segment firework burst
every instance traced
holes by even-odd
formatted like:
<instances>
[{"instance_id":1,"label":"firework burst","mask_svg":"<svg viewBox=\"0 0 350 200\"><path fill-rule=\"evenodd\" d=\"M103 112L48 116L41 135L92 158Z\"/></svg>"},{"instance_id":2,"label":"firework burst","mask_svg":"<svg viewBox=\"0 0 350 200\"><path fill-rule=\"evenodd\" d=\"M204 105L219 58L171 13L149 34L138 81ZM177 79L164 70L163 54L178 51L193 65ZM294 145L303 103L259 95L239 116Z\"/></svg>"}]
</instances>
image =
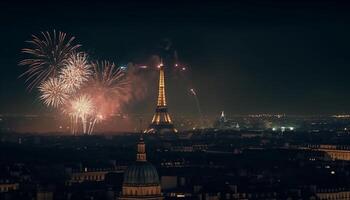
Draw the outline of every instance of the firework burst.
<instances>
[{"instance_id":1,"label":"firework burst","mask_svg":"<svg viewBox=\"0 0 350 200\"><path fill-rule=\"evenodd\" d=\"M40 94L39 98L46 106L55 108L70 118L72 134L78 133L82 129L83 134L92 134L95 125L107 118L119 110L123 104L129 101L133 97L131 93L133 89L130 86L130 73L125 66L121 67L117 67L114 63L106 61L90 63L87 54L78 51L79 45L74 44L75 37L68 37L66 33L53 31L51 32L42 32L37 35L32 35L32 39L27 42L31 47L22 49L22 53L25 53L29 57L19 62L19 65L27 67L26 71L19 77L26 76L27 89L31 90L35 88L39 90Z\"/></svg>"},{"instance_id":2,"label":"firework burst","mask_svg":"<svg viewBox=\"0 0 350 200\"><path fill-rule=\"evenodd\" d=\"M87 95L83 94L85 95L81 95L74 99L70 102L70 106L66 112L70 115L73 120L75 125L73 126L76 126L78 122L78 119L82 119L81 120L83 127L83 133L86 134L87 132L87 122L90 116L91 117L93 115L94 111L94 105L91 97ZM74 130L73 133L75 132Z\"/></svg>"},{"instance_id":3,"label":"firework burst","mask_svg":"<svg viewBox=\"0 0 350 200\"><path fill-rule=\"evenodd\" d=\"M39 35L32 35L32 40L26 42L31 45L31 48L26 48L22 49L22 52L27 54L32 57L20 61L19 65L28 66L28 69L20 76L27 76L26 82L28 82L28 89L32 90L35 87L39 85L44 81L51 77L54 77L59 69L63 67L65 61L72 53L74 51L80 47L80 45L74 45L73 42L75 38L73 37L67 37L66 33L60 32L57 33L54 29L51 35L50 32L43 32Z\"/></svg>"},{"instance_id":4,"label":"firework burst","mask_svg":"<svg viewBox=\"0 0 350 200\"><path fill-rule=\"evenodd\" d=\"M93 69L92 86L99 89L105 89L112 93L122 93L129 81L126 79L125 74L122 70L113 63L112 63L108 61L103 61L101 62L96 62L92 64L93 68Z\"/></svg>"},{"instance_id":5,"label":"firework burst","mask_svg":"<svg viewBox=\"0 0 350 200\"><path fill-rule=\"evenodd\" d=\"M48 106L51 106L56 108L61 105L64 104L68 97L68 95L61 79L55 78L49 78L49 79L45 81L39 86L39 90L41 93L40 99Z\"/></svg>"},{"instance_id":6,"label":"firework burst","mask_svg":"<svg viewBox=\"0 0 350 200\"><path fill-rule=\"evenodd\" d=\"M118 99L119 101L126 96L126 90L129 83L128 79L126 78L126 74L120 68L115 66L115 64L107 61L98 62L92 63L93 69L93 75L90 84L90 90L93 94L96 107L96 112L101 114L107 116L113 113L119 105Z\"/></svg>"},{"instance_id":7,"label":"firework burst","mask_svg":"<svg viewBox=\"0 0 350 200\"><path fill-rule=\"evenodd\" d=\"M72 101L72 108L74 112L75 115L80 117L87 116L91 115L92 114L94 109L92 108L94 107L92 101L91 97L90 97L87 95L82 95Z\"/></svg>"},{"instance_id":8,"label":"firework burst","mask_svg":"<svg viewBox=\"0 0 350 200\"><path fill-rule=\"evenodd\" d=\"M82 84L88 80L92 73L91 66L88 62L88 59L87 54L83 53L75 53L77 54L73 54L67 59L63 68L60 72L60 79L62 79L68 93L73 93L82 86Z\"/></svg>"}]
</instances>

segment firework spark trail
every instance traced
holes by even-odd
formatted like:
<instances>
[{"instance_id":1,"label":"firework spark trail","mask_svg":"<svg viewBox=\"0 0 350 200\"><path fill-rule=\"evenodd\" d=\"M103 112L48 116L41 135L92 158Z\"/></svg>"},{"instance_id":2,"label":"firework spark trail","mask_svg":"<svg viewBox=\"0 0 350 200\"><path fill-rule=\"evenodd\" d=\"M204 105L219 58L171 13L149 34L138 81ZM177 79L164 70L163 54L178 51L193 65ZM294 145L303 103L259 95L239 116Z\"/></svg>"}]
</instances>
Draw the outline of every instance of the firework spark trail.
<instances>
[{"instance_id":1,"label":"firework spark trail","mask_svg":"<svg viewBox=\"0 0 350 200\"><path fill-rule=\"evenodd\" d=\"M43 100L44 104L50 107L51 106L56 108L65 103L69 96L67 94L61 79L55 78L50 78L44 82L38 87L41 94L40 99Z\"/></svg>"},{"instance_id":2,"label":"firework spark trail","mask_svg":"<svg viewBox=\"0 0 350 200\"><path fill-rule=\"evenodd\" d=\"M70 116L72 121L72 129L71 129L73 134L77 133L78 129L77 124L78 126L79 119L81 120L83 129L83 133L86 134L87 132L87 123L90 118L94 113L94 105L91 97L85 94L83 94L73 99L68 103L66 108L62 112Z\"/></svg>"},{"instance_id":3,"label":"firework spark trail","mask_svg":"<svg viewBox=\"0 0 350 200\"><path fill-rule=\"evenodd\" d=\"M70 126L71 132L74 136L77 132L76 130L77 124L77 118L73 116L70 116Z\"/></svg>"},{"instance_id":4,"label":"firework spark trail","mask_svg":"<svg viewBox=\"0 0 350 200\"><path fill-rule=\"evenodd\" d=\"M83 53L75 53L70 56L65 62L64 66L60 72L59 78L63 80L63 82L69 94L73 93L82 86L83 83L87 81L92 74L91 66L88 61L88 57L87 54Z\"/></svg>"},{"instance_id":5,"label":"firework spark trail","mask_svg":"<svg viewBox=\"0 0 350 200\"><path fill-rule=\"evenodd\" d=\"M88 131L88 134L91 135L94 129L96 123L101 121L103 120L103 116L100 114L99 114L95 116L94 117L90 123Z\"/></svg>"},{"instance_id":6,"label":"firework spark trail","mask_svg":"<svg viewBox=\"0 0 350 200\"><path fill-rule=\"evenodd\" d=\"M192 87L190 90L190 91L193 96L194 96L196 103L197 108L200 116L200 123L203 129L204 122L203 124L203 117L202 112L200 106L199 100L196 92Z\"/></svg>"},{"instance_id":7,"label":"firework spark trail","mask_svg":"<svg viewBox=\"0 0 350 200\"><path fill-rule=\"evenodd\" d=\"M69 116L70 118L70 129L72 134L75 135L77 134L78 130L78 117L76 116L71 115Z\"/></svg>"},{"instance_id":8,"label":"firework spark trail","mask_svg":"<svg viewBox=\"0 0 350 200\"><path fill-rule=\"evenodd\" d=\"M72 108L75 116L77 116L81 119L83 127L83 133L86 134L87 132L87 118L92 115L94 110L94 106L92 100L89 96L85 95L82 95L80 96L72 102Z\"/></svg>"},{"instance_id":9,"label":"firework spark trail","mask_svg":"<svg viewBox=\"0 0 350 200\"><path fill-rule=\"evenodd\" d=\"M89 126L87 132L88 135L91 135L92 134L93 126L95 125L92 125L96 123L96 118L91 121L90 119Z\"/></svg>"},{"instance_id":10,"label":"firework spark trail","mask_svg":"<svg viewBox=\"0 0 350 200\"><path fill-rule=\"evenodd\" d=\"M19 77L27 76L26 81L28 89L31 90L42 83L44 81L51 77L54 77L59 69L63 66L65 59L67 59L72 52L78 49L81 45L74 45L73 42L75 38L73 37L67 37L66 33L60 32L59 30L58 34L55 30L52 33L48 32L43 32L39 35L32 35L32 40L26 42L32 46L30 48L26 48L22 49L22 52L29 55L32 58L27 58L19 62L19 65L24 66L28 66L28 69Z\"/></svg>"},{"instance_id":11,"label":"firework spark trail","mask_svg":"<svg viewBox=\"0 0 350 200\"><path fill-rule=\"evenodd\" d=\"M69 116L70 120L70 127L71 133L75 135L77 132L76 128L77 126L78 119L74 112L73 111L72 104L72 100L70 100L61 108L61 112L66 115Z\"/></svg>"}]
</instances>

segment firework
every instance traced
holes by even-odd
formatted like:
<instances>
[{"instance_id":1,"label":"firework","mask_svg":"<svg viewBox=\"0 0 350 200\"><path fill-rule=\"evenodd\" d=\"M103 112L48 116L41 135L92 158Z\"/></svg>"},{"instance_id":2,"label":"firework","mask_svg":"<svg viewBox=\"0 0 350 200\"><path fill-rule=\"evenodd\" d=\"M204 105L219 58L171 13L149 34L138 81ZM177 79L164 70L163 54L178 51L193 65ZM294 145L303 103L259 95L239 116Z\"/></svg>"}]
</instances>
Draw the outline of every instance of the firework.
<instances>
[{"instance_id":1,"label":"firework","mask_svg":"<svg viewBox=\"0 0 350 200\"><path fill-rule=\"evenodd\" d=\"M71 117L77 122L78 119L81 119L83 127L83 132L84 134L87 133L87 121L89 117L93 114L94 110L94 105L92 100L90 96L86 95L81 95L74 99L70 103L70 107L68 112Z\"/></svg>"},{"instance_id":2,"label":"firework","mask_svg":"<svg viewBox=\"0 0 350 200\"><path fill-rule=\"evenodd\" d=\"M66 90L64 87L64 85L61 79L55 78L49 78L49 79L45 81L39 86L39 90L41 93L40 99L48 106L51 106L56 108L61 105L64 104L68 97L68 93L67 95Z\"/></svg>"},{"instance_id":3,"label":"firework","mask_svg":"<svg viewBox=\"0 0 350 200\"><path fill-rule=\"evenodd\" d=\"M200 115L200 123L202 127L202 129L204 124L203 121L203 116L200 105L197 93L194 88L191 88L190 91L190 93L194 96L195 100L199 115Z\"/></svg>"},{"instance_id":4,"label":"firework","mask_svg":"<svg viewBox=\"0 0 350 200\"><path fill-rule=\"evenodd\" d=\"M127 66L117 67L114 63L106 61L90 63L87 54L78 51L79 45L74 44L75 37L68 37L66 33L53 31L51 32L43 32L37 35L32 35L32 40L26 42L31 46L21 50L29 57L19 62L19 65L27 67L27 70L19 77L26 76L27 89L31 90L37 88L40 93L40 99L47 106L56 108L71 118L71 129L74 134L81 130L81 125L83 134L92 134L95 125L115 113L123 104L127 102L133 97L130 92L132 87L129 87L129 79L126 75L131 73ZM142 66L139 68L147 68L147 66Z\"/></svg>"},{"instance_id":5,"label":"firework","mask_svg":"<svg viewBox=\"0 0 350 200\"><path fill-rule=\"evenodd\" d=\"M93 72L93 77L90 86L93 90L94 98L97 106L98 104L97 112L106 116L106 113L113 114L110 112L114 112L116 108L122 99L127 96L126 91L128 87L129 82L125 75L126 75L122 70L114 65L114 64L107 61L97 62L92 64L94 73Z\"/></svg>"},{"instance_id":6,"label":"firework","mask_svg":"<svg viewBox=\"0 0 350 200\"><path fill-rule=\"evenodd\" d=\"M129 82L126 78L125 70L115 66L115 64L107 61L100 62L96 62L92 63L92 74L91 78L86 87L82 89L84 93L88 94L92 97L91 100L94 106L94 110L88 118L89 122L88 123L87 134L92 134L94 128L96 123L98 123L114 113L120 105L126 96L126 92L127 86Z\"/></svg>"},{"instance_id":7,"label":"firework","mask_svg":"<svg viewBox=\"0 0 350 200\"><path fill-rule=\"evenodd\" d=\"M92 73L91 69L91 65L88 63L87 54L83 53L75 53L77 54L72 54L65 62L65 64L63 68L60 72L60 79L62 79L66 89L68 93L73 93L82 86L82 84L88 80Z\"/></svg>"},{"instance_id":8,"label":"firework","mask_svg":"<svg viewBox=\"0 0 350 200\"><path fill-rule=\"evenodd\" d=\"M106 89L110 91L112 93L118 93L122 92L125 87L128 83L128 81L125 77L125 72L124 74L123 70L118 67L113 63L107 61L104 61L100 62L96 62L92 64L93 68L93 81L92 86L101 89Z\"/></svg>"},{"instance_id":9,"label":"firework","mask_svg":"<svg viewBox=\"0 0 350 200\"><path fill-rule=\"evenodd\" d=\"M86 132L90 135L91 135L94 129L96 123L102 121L104 118L102 114L98 114L94 116L91 120L89 125L88 132Z\"/></svg>"},{"instance_id":10,"label":"firework","mask_svg":"<svg viewBox=\"0 0 350 200\"><path fill-rule=\"evenodd\" d=\"M30 90L39 85L44 81L51 77L54 77L57 73L59 69L63 67L65 60L81 45L74 45L73 42L75 38L73 37L67 37L66 33L60 32L57 33L54 29L51 35L50 32L43 32L39 35L32 35L32 40L26 42L31 45L31 48L26 48L22 49L22 52L27 54L32 57L20 61L19 65L23 65L28 66L28 70L24 72L21 76L27 76L26 82L29 82L28 87Z\"/></svg>"},{"instance_id":11,"label":"firework","mask_svg":"<svg viewBox=\"0 0 350 200\"><path fill-rule=\"evenodd\" d=\"M190 91L195 97L197 95L194 89L192 89L194 88L190 89Z\"/></svg>"},{"instance_id":12,"label":"firework","mask_svg":"<svg viewBox=\"0 0 350 200\"><path fill-rule=\"evenodd\" d=\"M90 97L86 95L82 95L80 96L74 100L73 101L71 105L75 115L80 117L85 116L86 116L90 115L93 111L93 106L92 101Z\"/></svg>"},{"instance_id":13,"label":"firework","mask_svg":"<svg viewBox=\"0 0 350 200\"><path fill-rule=\"evenodd\" d=\"M83 133L90 135L92 134L96 124L112 115L129 97L127 93L129 82L124 71L117 67L112 63L106 61L102 62L92 63L92 71L88 81L79 90L79 94L84 94L71 101L66 112L71 117L72 127L72 132L76 133L78 123L81 122L83 126Z\"/></svg>"}]
</instances>

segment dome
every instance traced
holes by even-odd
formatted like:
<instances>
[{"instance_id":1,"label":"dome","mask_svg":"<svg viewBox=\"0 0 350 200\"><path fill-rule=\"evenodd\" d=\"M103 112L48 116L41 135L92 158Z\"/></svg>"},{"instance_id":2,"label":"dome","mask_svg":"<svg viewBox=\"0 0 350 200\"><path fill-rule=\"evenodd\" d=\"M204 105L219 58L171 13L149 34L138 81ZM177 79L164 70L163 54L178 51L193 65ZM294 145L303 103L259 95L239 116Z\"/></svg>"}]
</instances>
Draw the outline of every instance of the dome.
<instances>
[{"instance_id":1,"label":"dome","mask_svg":"<svg viewBox=\"0 0 350 200\"><path fill-rule=\"evenodd\" d=\"M124 184L141 185L155 185L155 184L159 185L159 179L157 171L155 167L150 163L146 161L144 162L137 162L133 165L127 168L124 174Z\"/></svg>"},{"instance_id":2,"label":"dome","mask_svg":"<svg viewBox=\"0 0 350 200\"><path fill-rule=\"evenodd\" d=\"M132 165L125 170L121 196L120 196L119 200L137 200L141 199L160 200L164 199L161 193L161 188L159 179L157 171L155 167L151 163L147 162L145 148L145 144L141 134L140 140L137 145L136 161L134 165Z\"/></svg>"}]
</instances>

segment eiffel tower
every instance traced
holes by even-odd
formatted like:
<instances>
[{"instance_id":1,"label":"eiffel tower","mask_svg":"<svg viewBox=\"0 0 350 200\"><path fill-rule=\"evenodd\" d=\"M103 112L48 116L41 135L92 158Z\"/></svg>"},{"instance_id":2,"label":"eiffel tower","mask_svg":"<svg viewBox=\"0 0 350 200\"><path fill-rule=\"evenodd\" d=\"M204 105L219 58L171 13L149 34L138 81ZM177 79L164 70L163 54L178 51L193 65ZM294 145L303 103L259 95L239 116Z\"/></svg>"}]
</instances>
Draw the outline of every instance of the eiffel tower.
<instances>
[{"instance_id":1,"label":"eiffel tower","mask_svg":"<svg viewBox=\"0 0 350 200\"><path fill-rule=\"evenodd\" d=\"M167 110L167 106L165 92L165 86L164 67L162 63L158 66L159 70L159 85L158 96L157 105L154 116L153 116L151 124L149 125L149 129L146 131L149 133L159 133L172 132L176 133L177 131L174 127L170 116Z\"/></svg>"}]
</instances>

